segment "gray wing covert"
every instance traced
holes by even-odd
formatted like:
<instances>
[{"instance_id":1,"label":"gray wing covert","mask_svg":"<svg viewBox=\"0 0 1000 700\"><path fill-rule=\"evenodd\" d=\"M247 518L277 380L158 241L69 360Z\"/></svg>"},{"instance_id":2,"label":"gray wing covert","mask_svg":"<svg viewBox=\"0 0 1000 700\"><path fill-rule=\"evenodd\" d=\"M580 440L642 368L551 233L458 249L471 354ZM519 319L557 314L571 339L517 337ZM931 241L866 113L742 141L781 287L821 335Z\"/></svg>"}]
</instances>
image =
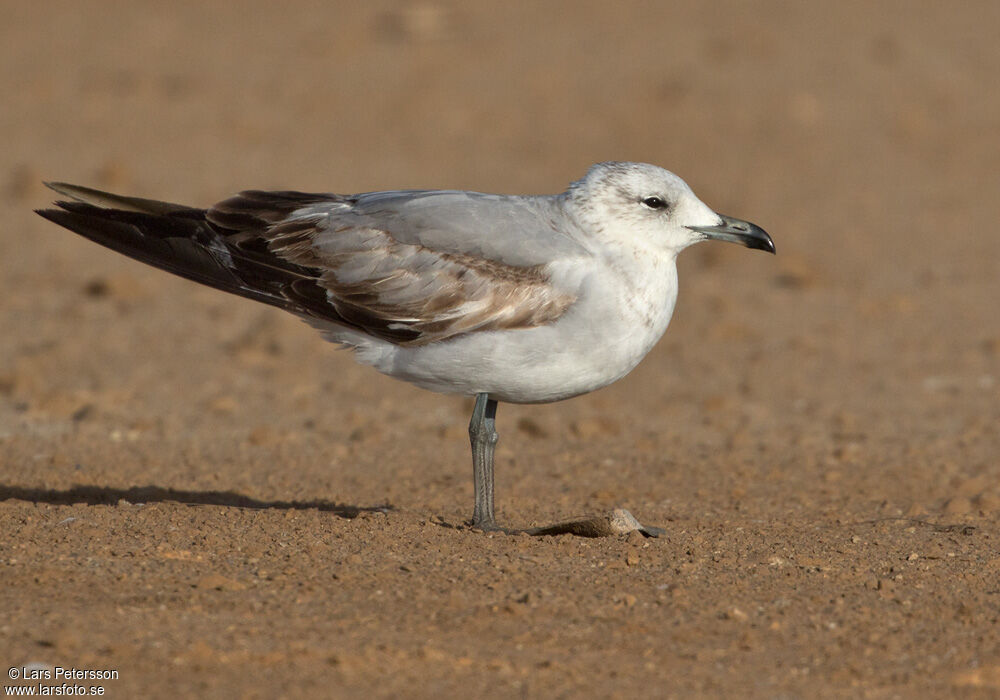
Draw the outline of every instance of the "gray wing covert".
<instances>
[{"instance_id":1,"label":"gray wing covert","mask_svg":"<svg viewBox=\"0 0 1000 700\"><path fill-rule=\"evenodd\" d=\"M535 197L511 196L447 190L443 191L392 191L358 194L351 214L391 232L400 243L415 244L446 253L457 253L475 256L514 266L530 266L546 264L552 260L586 254L585 248L573 237L576 231L574 222L565 215L558 197L540 196Z\"/></svg>"}]
</instances>

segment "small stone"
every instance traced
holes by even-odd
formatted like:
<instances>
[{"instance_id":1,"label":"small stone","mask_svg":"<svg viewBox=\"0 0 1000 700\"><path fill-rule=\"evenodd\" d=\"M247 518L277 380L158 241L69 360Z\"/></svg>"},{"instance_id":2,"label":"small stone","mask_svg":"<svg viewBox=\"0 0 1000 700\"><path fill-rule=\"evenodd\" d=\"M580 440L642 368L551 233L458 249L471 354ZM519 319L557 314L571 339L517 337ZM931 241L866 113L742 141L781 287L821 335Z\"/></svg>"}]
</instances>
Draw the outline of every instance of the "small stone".
<instances>
[{"instance_id":1,"label":"small stone","mask_svg":"<svg viewBox=\"0 0 1000 700\"><path fill-rule=\"evenodd\" d=\"M748 615L739 608L735 606L730 606L723 614L723 619L733 620L739 622L746 622L748 619Z\"/></svg>"},{"instance_id":2,"label":"small stone","mask_svg":"<svg viewBox=\"0 0 1000 700\"><path fill-rule=\"evenodd\" d=\"M526 532L531 535L538 536L569 534L584 537L602 537L628 534L637 531L642 535L657 537L663 532L658 528L643 526L627 509L617 508L605 515L560 523L549 526L534 528Z\"/></svg>"}]
</instances>

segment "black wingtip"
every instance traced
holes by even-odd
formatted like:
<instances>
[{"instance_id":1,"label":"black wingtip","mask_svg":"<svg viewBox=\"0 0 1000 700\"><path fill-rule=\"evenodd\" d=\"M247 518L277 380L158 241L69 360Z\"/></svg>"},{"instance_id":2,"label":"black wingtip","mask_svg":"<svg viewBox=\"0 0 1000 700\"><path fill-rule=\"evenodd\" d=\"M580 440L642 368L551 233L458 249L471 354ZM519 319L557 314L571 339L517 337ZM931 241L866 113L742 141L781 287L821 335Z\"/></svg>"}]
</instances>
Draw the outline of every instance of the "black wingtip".
<instances>
[{"instance_id":1,"label":"black wingtip","mask_svg":"<svg viewBox=\"0 0 1000 700\"><path fill-rule=\"evenodd\" d=\"M48 220L58 223L57 219L57 215L63 213L62 210L49 208L43 209L34 209L33 211L40 216Z\"/></svg>"},{"instance_id":2,"label":"black wingtip","mask_svg":"<svg viewBox=\"0 0 1000 700\"><path fill-rule=\"evenodd\" d=\"M62 225L69 219L66 218L68 214L74 213L74 206L79 203L68 201L58 200L52 203L56 206L42 209L35 209L34 212L46 219Z\"/></svg>"},{"instance_id":3,"label":"black wingtip","mask_svg":"<svg viewBox=\"0 0 1000 700\"><path fill-rule=\"evenodd\" d=\"M35 209L34 212L45 219L62 227L91 239L94 240L93 235L87 235L81 227L85 220L81 214L73 211L73 202L56 201L55 205L61 208L49 208Z\"/></svg>"}]
</instances>

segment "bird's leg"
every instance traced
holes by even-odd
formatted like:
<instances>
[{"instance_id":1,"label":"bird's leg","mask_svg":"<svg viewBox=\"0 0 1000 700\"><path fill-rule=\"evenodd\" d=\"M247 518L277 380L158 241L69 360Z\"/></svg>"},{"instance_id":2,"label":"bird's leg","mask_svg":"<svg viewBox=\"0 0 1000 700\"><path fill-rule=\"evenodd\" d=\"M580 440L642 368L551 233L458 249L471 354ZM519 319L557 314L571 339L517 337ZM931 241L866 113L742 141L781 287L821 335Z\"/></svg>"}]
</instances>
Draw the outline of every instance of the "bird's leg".
<instances>
[{"instance_id":1,"label":"bird's leg","mask_svg":"<svg viewBox=\"0 0 1000 700\"><path fill-rule=\"evenodd\" d=\"M490 399L488 393L478 393L469 426L469 431L472 450L474 475L474 511L472 525L483 530L495 530L497 527L494 516L494 472L493 465L494 449L499 437L495 429L495 419L498 401Z\"/></svg>"}]
</instances>

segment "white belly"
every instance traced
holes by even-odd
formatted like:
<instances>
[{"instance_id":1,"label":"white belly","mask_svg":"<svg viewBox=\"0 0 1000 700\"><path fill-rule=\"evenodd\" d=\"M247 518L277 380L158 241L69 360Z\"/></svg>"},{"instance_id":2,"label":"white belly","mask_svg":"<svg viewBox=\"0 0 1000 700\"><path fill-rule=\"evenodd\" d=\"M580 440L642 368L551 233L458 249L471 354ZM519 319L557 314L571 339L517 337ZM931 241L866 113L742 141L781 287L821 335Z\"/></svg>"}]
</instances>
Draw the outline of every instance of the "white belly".
<instances>
[{"instance_id":1,"label":"white belly","mask_svg":"<svg viewBox=\"0 0 1000 700\"><path fill-rule=\"evenodd\" d=\"M638 275L626 279L610 270L596 271L585 280L577 301L553 324L529 329L475 332L443 342L417 347L392 346L391 350L372 353L370 359L361 351L359 358L382 372L436 392L470 395L486 391L494 399L515 403L535 403L556 401L589 392L618 380L634 368L664 333L673 311L677 292L676 268L671 260L668 265L659 264L655 274ZM641 288L634 283L639 277L647 281Z\"/></svg>"}]
</instances>

